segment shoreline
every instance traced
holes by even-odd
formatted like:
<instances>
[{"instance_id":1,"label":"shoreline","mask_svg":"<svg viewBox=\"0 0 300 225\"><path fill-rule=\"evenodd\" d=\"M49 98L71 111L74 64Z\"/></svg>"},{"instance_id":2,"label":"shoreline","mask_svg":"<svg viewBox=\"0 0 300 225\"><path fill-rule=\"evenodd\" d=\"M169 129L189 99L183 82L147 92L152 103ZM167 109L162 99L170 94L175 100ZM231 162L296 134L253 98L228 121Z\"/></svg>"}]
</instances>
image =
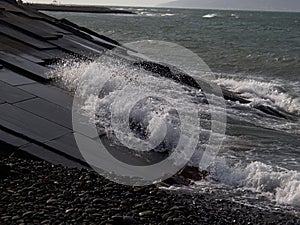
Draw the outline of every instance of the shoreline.
<instances>
[{"instance_id":1,"label":"shoreline","mask_svg":"<svg viewBox=\"0 0 300 225\"><path fill-rule=\"evenodd\" d=\"M26 5L36 10L47 11L67 12L89 13L96 13L115 14L136 14L132 12L127 10L112 9L108 7L101 6L97 6L77 5L58 5L50 4L32 3L28 3L24 5Z\"/></svg>"},{"instance_id":2,"label":"shoreline","mask_svg":"<svg viewBox=\"0 0 300 225\"><path fill-rule=\"evenodd\" d=\"M180 191L171 191L159 189L153 185L145 187L133 187L116 184L87 169L68 168L58 165L54 165L41 160L35 160L18 156L1 156L0 173L0 187L2 195L0 206L0 223L8 224L23 223L46 224L59 223L84 224L225 224L300 224L300 218L293 214L274 210L267 210L241 204L225 198L209 193L195 193Z\"/></svg>"}]
</instances>

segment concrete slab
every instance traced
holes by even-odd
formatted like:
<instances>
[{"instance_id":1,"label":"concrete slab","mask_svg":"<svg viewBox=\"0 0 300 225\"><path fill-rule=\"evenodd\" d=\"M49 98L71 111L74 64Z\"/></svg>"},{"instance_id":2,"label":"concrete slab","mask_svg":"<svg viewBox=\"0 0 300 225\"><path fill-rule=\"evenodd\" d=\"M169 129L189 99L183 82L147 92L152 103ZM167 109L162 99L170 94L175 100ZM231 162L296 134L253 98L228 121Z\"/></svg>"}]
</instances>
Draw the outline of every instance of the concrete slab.
<instances>
[{"instance_id":1,"label":"concrete slab","mask_svg":"<svg viewBox=\"0 0 300 225\"><path fill-rule=\"evenodd\" d=\"M57 138L71 132L71 130L58 125L50 121L35 115L31 113L21 109L15 106L6 103L0 105L0 121L1 127L5 127L5 128L29 138L37 142L46 142L53 139Z\"/></svg>"},{"instance_id":2,"label":"concrete slab","mask_svg":"<svg viewBox=\"0 0 300 225\"><path fill-rule=\"evenodd\" d=\"M35 62L37 58L39 61L47 59L55 58L53 55L49 54L46 51L48 50L43 50L35 48L30 45L27 45L27 44L11 38L5 35L1 34L0 35L0 41L1 39L0 46L0 50L1 50L12 53L12 54L17 55L21 55L26 58L26 54L27 56L29 55L35 58ZM28 59L31 60L33 59Z\"/></svg>"},{"instance_id":3,"label":"concrete slab","mask_svg":"<svg viewBox=\"0 0 300 225\"><path fill-rule=\"evenodd\" d=\"M34 98L35 96L24 91L16 87L14 87L1 81L0 82L0 100L6 102L10 103L14 103Z\"/></svg>"},{"instance_id":4,"label":"concrete slab","mask_svg":"<svg viewBox=\"0 0 300 225\"><path fill-rule=\"evenodd\" d=\"M21 72L24 72L31 75L33 79L34 78L38 79L47 80L47 74L49 73L50 69L48 68L32 62L28 60L12 54L4 51L0 51L0 62L9 68L11 67L17 69Z\"/></svg>"},{"instance_id":5,"label":"concrete slab","mask_svg":"<svg viewBox=\"0 0 300 225\"><path fill-rule=\"evenodd\" d=\"M28 142L28 141L19 137L9 133L0 129L0 142L11 145L12 146L17 148L22 146L29 143Z\"/></svg>"},{"instance_id":6,"label":"concrete slab","mask_svg":"<svg viewBox=\"0 0 300 225\"><path fill-rule=\"evenodd\" d=\"M63 107L40 98L34 98L36 99L32 99L15 104L15 106L16 106L32 113L39 116L65 127L69 129L72 129L72 111Z\"/></svg>"},{"instance_id":7,"label":"concrete slab","mask_svg":"<svg viewBox=\"0 0 300 225\"><path fill-rule=\"evenodd\" d=\"M35 14L28 13L28 12L24 10L20 7L18 7L12 4L7 3L9 2L1 1L0 4L0 8L2 8L6 10L7 11L17 13L21 13L27 16L35 18L42 18L40 17Z\"/></svg>"},{"instance_id":8,"label":"concrete slab","mask_svg":"<svg viewBox=\"0 0 300 225\"><path fill-rule=\"evenodd\" d=\"M56 39L61 36L62 36L63 33L69 33L67 32L44 21L40 20L34 20L21 16L17 15L4 11L0 16L0 20L1 20L10 26L15 27L19 30L26 33L31 35L35 37L38 37L49 40L50 39Z\"/></svg>"},{"instance_id":9,"label":"concrete slab","mask_svg":"<svg viewBox=\"0 0 300 225\"><path fill-rule=\"evenodd\" d=\"M28 145L21 147L19 150L27 153L36 157L57 165L62 165L71 168L86 168L86 166L85 166L79 162L77 162L72 159L68 158L68 157L50 150L38 145L34 144L28 144Z\"/></svg>"},{"instance_id":10,"label":"concrete slab","mask_svg":"<svg viewBox=\"0 0 300 225\"><path fill-rule=\"evenodd\" d=\"M2 81L9 84L14 86L28 84L36 83L35 81L20 75L19 74L12 71L8 69L4 68L5 69L0 70L0 81Z\"/></svg>"},{"instance_id":11,"label":"concrete slab","mask_svg":"<svg viewBox=\"0 0 300 225\"><path fill-rule=\"evenodd\" d=\"M66 52L62 51L63 50L56 48L58 49L43 50L43 53L50 55L53 59L64 59L70 57L70 54ZM48 58L43 57L44 60Z\"/></svg>"},{"instance_id":12,"label":"concrete slab","mask_svg":"<svg viewBox=\"0 0 300 225\"><path fill-rule=\"evenodd\" d=\"M107 49L88 40L82 38L78 36L72 35L64 35L64 38L69 41L72 42L73 42L88 49L91 49L97 53L103 54Z\"/></svg>"},{"instance_id":13,"label":"concrete slab","mask_svg":"<svg viewBox=\"0 0 300 225\"><path fill-rule=\"evenodd\" d=\"M65 50L65 51L74 53L82 56L91 57L96 56L100 56L103 54L103 50L98 50L88 46L84 44L74 40L72 41L70 41L71 39L65 36L56 40L50 40L49 42Z\"/></svg>"},{"instance_id":14,"label":"concrete slab","mask_svg":"<svg viewBox=\"0 0 300 225\"><path fill-rule=\"evenodd\" d=\"M73 132L68 134L61 137L45 143L48 146L58 150L59 151L63 152L75 158L80 160L85 161L78 148L76 142ZM79 135L81 134L76 134Z\"/></svg>"},{"instance_id":15,"label":"concrete slab","mask_svg":"<svg viewBox=\"0 0 300 225\"><path fill-rule=\"evenodd\" d=\"M73 97L62 90L56 87L48 85L44 85L39 83L34 83L36 84L33 84L18 86L21 89L27 92L58 105L65 108L70 109L72 108L73 98Z\"/></svg>"},{"instance_id":16,"label":"concrete slab","mask_svg":"<svg viewBox=\"0 0 300 225\"><path fill-rule=\"evenodd\" d=\"M9 37L24 43L28 45L32 46L39 49L52 49L56 47L46 41L43 41L36 38L30 36L21 32L6 25L2 24L0 24L0 33L1 33Z\"/></svg>"}]
</instances>

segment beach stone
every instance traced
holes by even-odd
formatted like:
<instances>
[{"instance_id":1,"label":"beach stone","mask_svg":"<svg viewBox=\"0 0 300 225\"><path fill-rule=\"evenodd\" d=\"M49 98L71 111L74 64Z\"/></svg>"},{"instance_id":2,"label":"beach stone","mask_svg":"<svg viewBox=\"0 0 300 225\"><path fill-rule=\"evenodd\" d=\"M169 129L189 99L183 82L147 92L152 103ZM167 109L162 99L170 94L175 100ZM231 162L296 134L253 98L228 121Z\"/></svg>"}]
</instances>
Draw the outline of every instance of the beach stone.
<instances>
[{"instance_id":1,"label":"beach stone","mask_svg":"<svg viewBox=\"0 0 300 225\"><path fill-rule=\"evenodd\" d=\"M94 204L104 204L107 202L105 200L98 198L95 199L91 202Z\"/></svg>"},{"instance_id":2,"label":"beach stone","mask_svg":"<svg viewBox=\"0 0 300 225\"><path fill-rule=\"evenodd\" d=\"M23 213L22 217L30 217L35 213L32 211L28 211L24 213Z\"/></svg>"},{"instance_id":3,"label":"beach stone","mask_svg":"<svg viewBox=\"0 0 300 225\"><path fill-rule=\"evenodd\" d=\"M70 209L68 209L64 212L67 214L73 213L74 211L74 209L72 208Z\"/></svg>"},{"instance_id":4,"label":"beach stone","mask_svg":"<svg viewBox=\"0 0 300 225\"><path fill-rule=\"evenodd\" d=\"M57 202L57 200L55 199L49 199L45 202L48 204L56 204Z\"/></svg>"},{"instance_id":5,"label":"beach stone","mask_svg":"<svg viewBox=\"0 0 300 225\"><path fill-rule=\"evenodd\" d=\"M166 220L170 217L172 216L173 212L170 212L163 214L162 218L165 220Z\"/></svg>"},{"instance_id":6,"label":"beach stone","mask_svg":"<svg viewBox=\"0 0 300 225\"><path fill-rule=\"evenodd\" d=\"M111 218L114 224L122 224L126 225L135 224L137 222L133 217L129 216L121 216L115 215L117 216L112 216Z\"/></svg>"},{"instance_id":7,"label":"beach stone","mask_svg":"<svg viewBox=\"0 0 300 225\"><path fill-rule=\"evenodd\" d=\"M10 175L11 169L11 167L6 165L0 165L0 179L2 179L6 178Z\"/></svg>"},{"instance_id":8,"label":"beach stone","mask_svg":"<svg viewBox=\"0 0 300 225\"><path fill-rule=\"evenodd\" d=\"M122 220L123 225L124 224L129 224L127 225L134 224L137 222L133 217L129 216L124 216Z\"/></svg>"},{"instance_id":9,"label":"beach stone","mask_svg":"<svg viewBox=\"0 0 300 225\"><path fill-rule=\"evenodd\" d=\"M17 216L13 216L12 219L12 220L16 220L20 219L20 216L16 215Z\"/></svg>"},{"instance_id":10,"label":"beach stone","mask_svg":"<svg viewBox=\"0 0 300 225\"><path fill-rule=\"evenodd\" d=\"M174 210L172 211L177 210L184 210L187 208L183 206L174 206L169 210Z\"/></svg>"},{"instance_id":11,"label":"beach stone","mask_svg":"<svg viewBox=\"0 0 300 225\"><path fill-rule=\"evenodd\" d=\"M176 224L183 224L181 223L185 222L185 220L181 218L173 218L173 222Z\"/></svg>"},{"instance_id":12,"label":"beach stone","mask_svg":"<svg viewBox=\"0 0 300 225\"><path fill-rule=\"evenodd\" d=\"M154 214L154 212L150 210L146 210L146 211L141 212L140 211L139 216L145 216Z\"/></svg>"},{"instance_id":13,"label":"beach stone","mask_svg":"<svg viewBox=\"0 0 300 225\"><path fill-rule=\"evenodd\" d=\"M12 217L10 216L5 216L1 217L2 218L0 219L5 221L10 219Z\"/></svg>"}]
</instances>

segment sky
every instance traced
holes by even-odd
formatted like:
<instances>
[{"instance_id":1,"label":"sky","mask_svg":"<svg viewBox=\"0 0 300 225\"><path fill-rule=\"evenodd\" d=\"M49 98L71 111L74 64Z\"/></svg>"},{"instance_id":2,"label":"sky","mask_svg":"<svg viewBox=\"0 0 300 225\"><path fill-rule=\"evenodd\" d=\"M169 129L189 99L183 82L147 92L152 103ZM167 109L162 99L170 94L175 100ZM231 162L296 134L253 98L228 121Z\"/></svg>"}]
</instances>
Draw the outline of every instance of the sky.
<instances>
[{"instance_id":1,"label":"sky","mask_svg":"<svg viewBox=\"0 0 300 225\"><path fill-rule=\"evenodd\" d=\"M194 8L198 8L225 9L232 9L255 10L267 10L292 11L296 11L300 12L300 0L55 0L63 4L80 4L99 5L122 6L134 6L151 7L158 6L173 7ZM54 0L22 0L25 2L29 2L52 3Z\"/></svg>"}]
</instances>

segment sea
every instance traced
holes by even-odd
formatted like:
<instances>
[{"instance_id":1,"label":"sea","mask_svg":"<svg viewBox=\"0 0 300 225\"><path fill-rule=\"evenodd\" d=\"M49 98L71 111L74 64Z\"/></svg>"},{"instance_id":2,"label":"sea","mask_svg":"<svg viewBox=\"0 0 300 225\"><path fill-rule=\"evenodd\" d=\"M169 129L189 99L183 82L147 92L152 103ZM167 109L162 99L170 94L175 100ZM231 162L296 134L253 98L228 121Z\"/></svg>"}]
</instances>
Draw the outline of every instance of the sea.
<instances>
[{"instance_id":1,"label":"sea","mask_svg":"<svg viewBox=\"0 0 300 225\"><path fill-rule=\"evenodd\" d=\"M68 12L45 12L57 18L64 18L124 44L137 41L148 40L156 40L174 43L184 47L196 54L207 64L214 75L213 82L251 101L248 105L237 102L227 102L227 116L231 118L222 142L221 150L214 162L209 166L210 176L204 181L196 182L189 187L170 187L171 190L185 189L190 191L215 193L217 197L221 195L240 203L273 210L286 210L300 213L300 82L300 13L290 12L228 11L218 10L115 7L113 8L134 11L135 15L74 13ZM287 119L266 114L256 108L257 105L265 105L289 115ZM75 83L76 79L70 77L69 72L74 74L74 68L65 68L65 72L61 79L67 80L66 84ZM153 79L142 84L155 87L161 81ZM81 69L97 70L100 68L85 64ZM185 108L183 100L177 107ZM100 72L96 70L95 77ZM102 72L110 71L106 68ZM230 121L234 121L232 127Z\"/></svg>"}]
</instances>

